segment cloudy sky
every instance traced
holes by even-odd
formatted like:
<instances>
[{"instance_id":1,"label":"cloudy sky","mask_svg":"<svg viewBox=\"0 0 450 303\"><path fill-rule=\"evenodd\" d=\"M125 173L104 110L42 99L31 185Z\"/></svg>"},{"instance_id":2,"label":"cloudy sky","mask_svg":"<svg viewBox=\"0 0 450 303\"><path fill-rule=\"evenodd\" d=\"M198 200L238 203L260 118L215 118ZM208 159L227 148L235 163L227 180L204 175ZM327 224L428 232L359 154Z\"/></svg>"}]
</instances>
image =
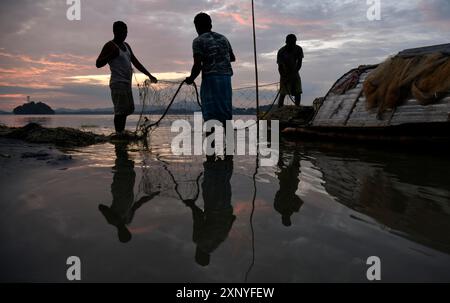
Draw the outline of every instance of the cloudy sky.
<instances>
[{"instance_id":1,"label":"cloudy sky","mask_svg":"<svg viewBox=\"0 0 450 303\"><path fill-rule=\"evenodd\" d=\"M9 110L25 101L28 94L35 100L43 101L55 108L94 108L110 106L108 84L109 68L95 69L95 60L103 44L112 38L112 23L117 20L124 20L129 26L128 41L137 57L153 73L161 79L180 78L190 70L192 62L191 44L196 35L192 20L196 13L203 11L209 13L213 19L213 30L226 35L233 46L238 60L234 65L233 86L240 87L254 83L250 1L188 0L81 0L81 21L69 21L66 16L68 6L65 0L2 0L0 4L0 22L2 29L0 33L0 110ZM286 34L295 33L299 38L299 44L304 48L305 58L302 74L305 103L311 103L315 97L324 95L335 79L351 68L362 64L377 63L403 49L450 42L450 0L405 0L395 1L381 0L381 21L371 21L367 19L368 4L366 0L290 0L257 0L256 5L258 53L261 83L269 83L278 81L275 58L276 52L283 44Z\"/></svg>"}]
</instances>

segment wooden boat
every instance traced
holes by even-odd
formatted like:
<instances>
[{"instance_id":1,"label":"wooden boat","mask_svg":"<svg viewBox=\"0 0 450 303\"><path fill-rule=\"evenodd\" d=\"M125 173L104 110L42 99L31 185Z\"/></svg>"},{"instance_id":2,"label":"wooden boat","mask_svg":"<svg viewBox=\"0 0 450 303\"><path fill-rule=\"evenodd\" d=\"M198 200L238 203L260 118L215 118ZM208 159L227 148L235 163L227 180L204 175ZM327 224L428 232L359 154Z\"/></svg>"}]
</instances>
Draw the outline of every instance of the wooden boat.
<instances>
[{"instance_id":1,"label":"wooden boat","mask_svg":"<svg viewBox=\"0 0 450 303\"><path fill-rule=\"evenodd\" d=\"M305 123L280 123L285 126L282 134L305 138L315 138L337 140L344 140L383 141L401 143L434 143L450 146L449 140L450 128L450 91L438 102L430 105L424 106L414 99L410 99L393 109L385 111L381 116L377 109L366 110L366 98L363 92L363 84L366 78L377 66L366 66L361 69L355 87L341 94L335 93L336 87L341 80L353 74L356 69L351 70L337 81L324 98L320 98L321 104L317 106L314 116ZM402 51L396 56L415 56L438 52L450 54L450 44L432 46Z\"/></svg>"}]
</instances>

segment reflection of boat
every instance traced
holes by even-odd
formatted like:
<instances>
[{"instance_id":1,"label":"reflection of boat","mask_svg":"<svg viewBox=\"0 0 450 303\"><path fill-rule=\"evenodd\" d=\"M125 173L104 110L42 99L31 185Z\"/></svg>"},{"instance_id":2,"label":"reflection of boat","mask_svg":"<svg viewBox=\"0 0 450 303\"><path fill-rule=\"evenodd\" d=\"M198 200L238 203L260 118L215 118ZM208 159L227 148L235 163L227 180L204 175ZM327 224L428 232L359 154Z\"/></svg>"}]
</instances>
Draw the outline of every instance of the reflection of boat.
<instances>
[{"instance_id":1,"label":"reflection of boat","mask_svg":"<svg viewBox=\"0 0 450 303\"><path fill-rule=\"evenodd\" d=\"M283 133L299 137L322 138L343 140L347 139L392 142L427 142L449 145L450 123L450 93L446 87L445 92L434 93L433 102L427 105L421 105L416 98L410 97L396 106L384 108L384 102L394 94L390 89L379 93L383 106L382 111L378 108L367 109L369 100L363 90L364 81L379 66L364 66L351 70L335 83L326 96L317 101L315 115L311 120L301 124L284 123L288 126ZM404 58L422 58L426 55L441 54L446 58L450 52L450 44L441 45L402 51L395 58L408 60ZM415 81L430 81L424 74ZM399 83L399 89L394 92L399 95L403 95L402 87ZM384 69L382 73L390 73L390 69ZM411 74L406 74L408 80ZM385 84L376 83L381 86ZM412 82L415 87L416 82Z\"/></svg>"},{"instance_id":2,"label":"reflection of boat","mask_svg":"<svg viewBox=\"0 0 450 303\"><path fill-rule=\"evenodd\" d=\"M334 146L332 150L320 149L309 154L314 158L313 163L322 172L325 190L340 203L360 213L370 217L400 236L408 238L427 246L449 253L450 249L450 188L448 184L448 164L444 168L442 161L448 161L442 159L426 158L419 156L409 156L405 159L398 155L373 153L367 150L352 150L351 157L348 150L338 150ZM367 221L360 216L355 215L355 219ZM428 168L433 166L433 172ZM410 169L413 162L414 168Z\"/></svg>"}]
</instances>

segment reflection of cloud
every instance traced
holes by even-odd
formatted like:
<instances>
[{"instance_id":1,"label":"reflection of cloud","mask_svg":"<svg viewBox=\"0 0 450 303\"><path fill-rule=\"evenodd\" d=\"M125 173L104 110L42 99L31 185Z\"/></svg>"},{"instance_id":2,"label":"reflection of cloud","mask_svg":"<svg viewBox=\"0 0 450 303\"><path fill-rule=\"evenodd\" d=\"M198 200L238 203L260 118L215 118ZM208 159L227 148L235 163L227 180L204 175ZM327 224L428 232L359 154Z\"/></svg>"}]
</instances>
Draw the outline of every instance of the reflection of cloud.
<instances>
[{"instance_id":1,"label":"reflection of cloud","mask_svg":"<svg viewBox=\"0 0 450 303\"><path fill-rule=\"evenodd\" d=\"M245 216L250 213L251 213L252 209L252 205L249 201L245 200L247 201L235 201L233 202L234 206L234 214L237 216ZM255 208L257 208L259 212L263 212L272 211L272 207L271 204L266 203L265 201L260 199L256 199L255 202Z\"/></svg>"}]
</instances>

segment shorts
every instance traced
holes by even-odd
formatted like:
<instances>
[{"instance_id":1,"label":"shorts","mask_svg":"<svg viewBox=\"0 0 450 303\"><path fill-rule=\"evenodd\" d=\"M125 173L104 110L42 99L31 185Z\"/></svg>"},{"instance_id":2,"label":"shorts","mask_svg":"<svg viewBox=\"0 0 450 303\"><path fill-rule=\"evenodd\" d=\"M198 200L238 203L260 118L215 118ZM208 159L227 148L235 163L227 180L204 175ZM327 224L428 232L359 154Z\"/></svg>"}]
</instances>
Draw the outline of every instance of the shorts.
<instances>
[{"instance_id":1,"label":"shorts","mask_svg":"<svg viewBox=\"0 0 450 303\"><path fill-rule=\"evenodd\" d=\"M285 77L281 77L280 82L280 94L283 95L289 95L294 96L301 95L302 93L302 84L300 75L297 74L297 75L291 78Z\"/></svg>"},{"instance_id":2,"label":"shorts","mask_svg":"<svg viewBox=\"0 0 450 303\"><path fill-rule=\"evenodd\" d=\"M114 105L114 115L129 115L133 113L135 109L133 96L131 86L127 87L111 87L111 93L112 101Z\"/></svg>"}]
</instances>

